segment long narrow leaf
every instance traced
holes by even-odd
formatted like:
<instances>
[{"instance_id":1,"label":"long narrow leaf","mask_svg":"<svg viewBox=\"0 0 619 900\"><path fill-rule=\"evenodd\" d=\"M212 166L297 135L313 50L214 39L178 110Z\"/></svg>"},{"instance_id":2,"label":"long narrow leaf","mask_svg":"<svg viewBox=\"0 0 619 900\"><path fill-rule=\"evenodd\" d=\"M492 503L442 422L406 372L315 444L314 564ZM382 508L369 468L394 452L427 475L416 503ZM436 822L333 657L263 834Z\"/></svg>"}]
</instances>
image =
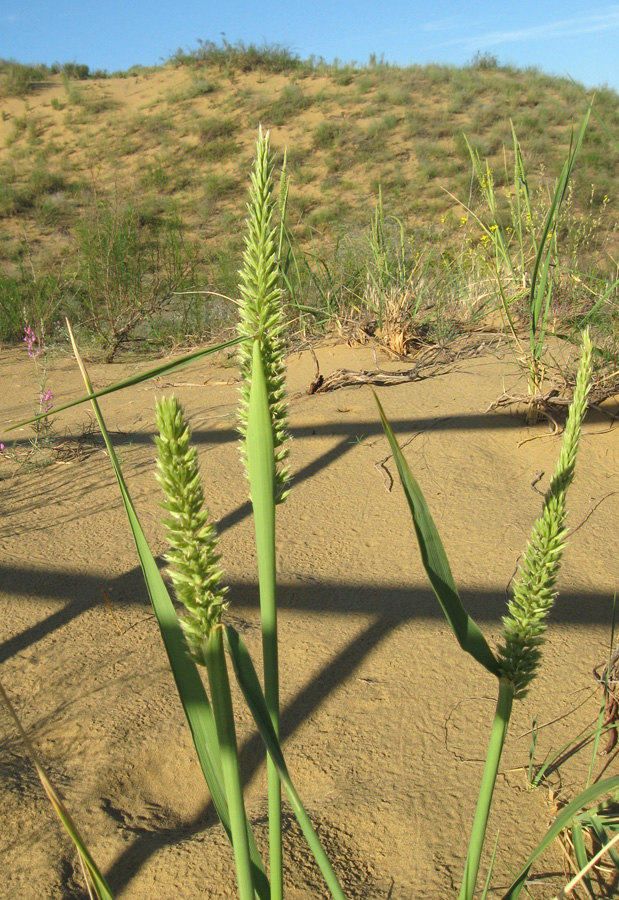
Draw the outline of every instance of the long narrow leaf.
<instances>
[{"instance_id":1,"label":"long narrow leaf","mask_svg":"<svg viewBox=\"0 0 619 900\"><path fill-rule=\"evenodd\" d=\"M480 900L487 900L489 890L497 854L499 839L499 832L497 831L488 870L484 884Z\"/></svg>"},{"instance_id":2,"label":"long narrow leaf","mask_svg":"<svg viewBox=\"0 0 619 900\"><path fill-rule=\"evenodd\" d=\"M241 337L235 338L217 345L196 351L133 376L129 378L97 391L92 391L92 387L87 395L60 406L54 408L54 415L73 407L123 389L134 386L154 378L169 374L185 367L201 359L206 356L227 348L239 343L247 338ZM7 428L8 432L32 423L48 415L44 413ZM68 320L67 325L73 346L75 345Z\"/></svg>"},{"instance_id":3,"label":"long narrow leaf","mask_svg":"<svg viewBox=\"0 0 619 900\"><path fill-rule=\"evenodd\" d=\"M378 398L375 393L376 401L384 430L389 442L411 512L425 570L444 613L461 647L470 654L493 675L499 677L498 663L484 636L476 624L466 611L459 596L441 540L421 490L413 476L401 451Z\"/></svg>"},{"instance_id":4,"label":"long narrow leaf","mask_svg":"<svg viewBox=\"0 0 619 900\"><path fill-rule=\"evenodd\" d=\"M546 294L546 284L552 248L549 242L551 234L556 228L562 204L566 195L570 177L577 156L580 150L591 112L591 103L588 108L575 143L571 141L568 156L565 162L545 220L536 255L531 280L531 288L529 302L530 320L530 337L531 351L535 359L539 357L544 336L539 334L537 330L542 308L542 304ZM542 321L545 327L546 314ZM549 296L547 299L546 307L549 302ZM540 279L540 269L542 274Z\"/></svg>"},{"instance_id":5,"label":"long narrow leaf","mask_svg":"<svg viewBox=\"0 0 619 900\"><path fill-rule=\"evenodd\" d=\"M615 776L597 783L586 790L579 795L565 807L557 817L541 842L537 846L508 890L503 896L501 900L517 900L529 874L531 867L538 858L563 829L569 826L581 809L605 794L611 793L619 789L619 776Z\"/></svg>"},{"instance_id":6,"label":"long narrow leaf","mask_svg":"<svg viewBox=\"0 0 619 900\"><path fill-rule=\"evenodd\" d=\"M206 661L214 715L216 722L224 781L229 810L238 887L240 900L253 900L254 890L248 838L247 819L245 811L234 716L221 626L217 625L211 629L206 646Z\"/></svg>"},{"instance_id":7,"label":"long narrow leaf","mask_svg":"<svg viewBox=\"0 0 619 900\"><path fill-rule=\"evenodd\" d=\"M583 828L580 822L574 822L571 829L571 833L575 857L578 866L581 871L585 870L588 866L589 860L586 850L583 833ZM584 874L583 879L584 883L588 891L590 896L595 897L592 889L591 880L588 874Z\"/></svg>"},{"instance_id":8,"label":"long narrow leaf","mask_svg":"<svg viewBox=\"0 0 619 900\"><path fill-rule=\"evenodd\" d=\"M100 900L114 900L111 890L95 862L69 812L62 800L53 787L43 767L33 746L23 728L16 712L2 684L0 682L0 694L16 726L27 751L31 758L44 789L54 809L74 844L91 878L97 894Z\"/></svg>"},{"instance_id":9,"label":"long narrow leaf","mask_svg":"<svg viewBox=\"0 0 619 900\"><path fill-rule=\"evenodd\" d=\"M294 813L332 895L335 900L345 900L345 896L323 848L290 778L278 739L272 726L265 699L248 650L242 639L233 627L226 626L225 639L237 680L272 760L276 767Z\"/></svg>"},{"instance_id":10,"label":"long narrow leaf","mask_svg":"<svg viewBox=\"0 0 619 900\"><path fill-rule=\"evenodd\" d=\"M568 77L572 83L572 84L583 96L587 103L589 110L593 110L593 115L596 120L619 154L619 142L613 134L607 124L598 114L594 107L595 93L590 100L586 93L585 89L568 74Z\"/></svg>"},{"instance_id":11,"label":"long narrow leaf","mask_svg":"<svg viewBox=\"0 0 619 900\"><path fill-rule=\"evenodd\" d=\"M230 819L223 787L223 780L216 727L211 707L195 663L189 656L184 636L170 596L145 537L123 477L122 472L96 399L92 399L92 405L112 463L138 554L150 598L159 626L179 695L190 729L200 764L214 805L223 827L231 843ZM270 893L267 879L261 859L250 830L250 848L255 889L260 900L268 900ZM92 396L92 387L71 332L70 333L73 349L87 389Z\"/></svg>"}]
</instances>

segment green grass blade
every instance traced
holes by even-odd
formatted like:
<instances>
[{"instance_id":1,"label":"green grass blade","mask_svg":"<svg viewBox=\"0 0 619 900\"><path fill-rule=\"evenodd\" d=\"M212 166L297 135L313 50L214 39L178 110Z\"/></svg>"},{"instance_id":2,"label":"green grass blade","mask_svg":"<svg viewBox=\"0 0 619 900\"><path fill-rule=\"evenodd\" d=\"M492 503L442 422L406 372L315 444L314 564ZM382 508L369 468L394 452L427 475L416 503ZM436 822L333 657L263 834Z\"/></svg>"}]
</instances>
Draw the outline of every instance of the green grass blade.
<instances>
[{"instance_id":1,"label":"green grass blade","mask_svg":"<svg viewBox=\"0 0 619 900\"><path fill-rule=\"evenodd\" d=\"M615 279L599 298L595 302L591 308L579 322L578 327L579 332L589 323L593 320L599 309L603 306L619 285L619 279Z\"/></svg>"},{"instance_id":2,"label":"green grass blade","mask_svg":"<svg viewBox=\"0 0 619 900\"><path fill-rule=\"evenodd\" d=\"M154 378L175 372L209 355L237 344L247 338L235 337L235 338L220 344L193 352L171 361L97 391L91 391L87 395L65 404L54 408L54 415L73 407L117 391L134 386ZM39 419L44 418L44 413L5 429L9 431L31 424ZM70 324L67 320L67 326L72 338Z\"/></svg>"},{"instance_id":3,"label":"green grass blade","mask_svg":"<svg viewBox=\"0 0 619 900\"><path fill-rule=\"evenodd\" d=\"M578 822L574 822L571 829L571 835L577 864L581 872L587 868L589 861L585 846L582 825ZM588 874L583 876L583 881L590 895L594 897L590 878Z\"/></svg>"},{"instance_id":4,"label":"green grass blade","mask_svg":"<svg viewBox=\"0 0 619 900\"><path fill-rule=\"evenodd\" d=\"M15 724L26 749L35 767L40 780L47 795L55 811L74 844L92 881L99 900L114 900L111 890L96 864L87 847L67 808L51 783L43 767L33 746L23 728L16 712L2 684L0 682L0 694Z\"/></svg>"},{"instance_id":5,"label":"green grass blade","mask_svg":"<svg viewBox=\"0 0 619 900\"><path fill-rule=\"evenodd\" d=\"M615 137L606 123L598 114L594 107L595 93L590 100L584 88L569 75L568 77L572 84L583 96L590 110L592 110L594 117L614 147L619 154L619 142Z\"/></svg>"},{"instance_id":6,"label":"green grass blade","mask_svg":"<svg viewBox=\"0 0 619 900\"><path fill-rule=\"evenodd\" d=\"M608 684L611 668L610 662L615 644L615 634L617 603L617 593L615 589L613 601L611 624L611 631L607 669L605 678L603 695L600 704L600 709L598 715L597 725L594 738L587 782L587 788L592 781L594 768L598 753L599 743L604 729L603 728L608 690ZM614 727L614 723L611 721L608 727Z\"/></svg>"},{"instance_id":7,"label":"green grass blade","mask_svg":"<svg viewBox=\"0 0 619 900\"><path fill-rule=\"evenodd\" d=\"M214 714L217 729L224 781L230 816L232 838L240 900L253 900L254 892L244 803L231 695L223 644L222 627L217 625L211 630L206 647L206 660Z\"/></svg>"},{"instance_id":8,"label":"green grass blade","mask_svg":"<svg viewBox=\"0 0 619 900\"><path fill-rule=\"evenodd\" d=\"M254 517L259 583L265 694L269 715L275 733L279 738L279 674L276 594L275 499L276 487L273 432L266 381L262 361L260 341L254 340L246 440L247 450L247 466ZM275 878L274 873L282 873L282 841L281 787L277 770L269 757L268 762L268 792L270 851L270 866L272 893L276 897L280 894L281 877Z\"/></svg>"},{"instance_id":9,"label":"green grass blade","mask_svg":"<svg viewBox=\"0 0 619 900\"><path fill-rule=\"evenodd\" d=\"M541 355L552 290L552 280L549 281L549 276L552 253L552 248L548 246L540 271L539 277L534 284L534 291L531 298L530 342L531 350L534 359L538 359Z\"/></svg>"},{"instance_id":10,"label":"green grass blade","mask_svg":"<svg viewBox=\"0 0 619 900\"><path fill-rule=\"evenodd\" d=\"M567 157L549 207L540 238L533 269L529 302L530 320L530 342L533 355L537 359L541 350L541 341L538 332L538 328L546 287L552 247L549 242L551 233L556 229L561 208L566 194L571 173L577 156L580 150L591 112L591 104L589 106L575 143L572 139ZM549 303L548 299L542 325L544 331ZM540 280L540 269L542 274Z\"/></svg>"},{"instance_id":11,"label":"green grass blade","mask_svg":"<svg viewBox=\"0 0 619 900\"><path fill-rule=\"evenodd\" d=\"M538 718L536 714L533 720L531 732L531 743L529 749L528 782L530 788L534 787L534 762L538 736Z\"/></svg>"},{"instance_id":12,"label":"green grass blade","mask_svg":"<svg viewBox=\"0 0 619 900\"><path fill-rule=\"evenodd\" d=\"M274 666L275 670L269 672L269 678L275 678L274 693L271 699L276 706L278 701L277 678L277 629L275 601L275 490L274 442L265 376L261 360L260 342L255 340L253 349L252 376L248 414L247 441L247 461L251 496L254 514L259 577L263 635L267 655L265 665ZM267 688L267 704L271 707L269 692Z\"/></svg>"},{"instance_id":13,"label":"green grass blade","mask_svg":"<svg viewBox=\"0 0 619 900\"><path fill-rule=\"evenodd\" d=\"M489 742L469 845L459 896L460 900L473 900L487 828L488 820L503 748L510 720L514 696L513 685L505 679L499 681L499 694Z\"/></svg>"},{"instance_id":14,"label":"green grass blade","mask_svg":"<svg viewBox=\"0 0 619 900\"><path fill-rule=\"evenodd\" d=\"M272 726L264 695L260 686L257 675L246 646L234 628L227 626L225 630L225 639L237 680L272 760L276 767L294 813L332 895L335 900L345 900L345 896L323 848L290 778L277 736Z\"/></svg>"},{"instance_id":15,"label":"green grass blade","mask_svg":"<svg viewBox=\"0 0 619 900\"><path fill-rule=\"evenodd\" d=\"M497 830L495 841L487 875L485 881L480 900L487 900L490 884L498 850L499 837L499 833Z\"/></svg>"},{"instance_id":16,"label":"green grass blade","mask_svg":"<svg viewBox=\"0 0 619 900\"><path fill-rule=\"evenodd\" d=\"M527 225L535 254L538 248L534 229L527 175L521 149L512 120L510 120L514 151L514 184L517 204L515 225L518 234L521 269L523 273L526 269L522 226L524 221ZM524 201L524 211L522 206Z\"/></svg>"},{"instance_id":17,"label":"green grass blade","mask_svg":"<svg viewBox=\"0 0 619 900\"><path fill-rule=\"evenodd\" d=\"M550 754L540 766L530 783L533 788L538 787L542 780L550 771L554 770L555 764L559 764L563 756L567 753L583 746L593 737L594 743L599 741L599 737L613 726L608 726L602 729L599 722L596 726L590 730L580 734L576 740L572 739ZM604 705L602 701L602 714Z\"/></svg>"},{"instance_id":18,"label":"green grass blade","mask_svg":"<svg viewBox=\"0 0 619 900\"><path fill-rule=\"evenodd\" d=\"M605 794L619 790L619 776L615 776L597 783L580 794L563 809L557 817L543 839L533 852L506 893L502 896L502 900L517 900L529 874L531 868L534 863L555 838L559 835L562 830L570 825L582 808Z\"/></svg>"},{"instance_id":19,"label":"green grass blade","mask_svg":"<svg viewBox=\"0 0 619 900\"><path fill-rule=\"evenodd\" d=\"M156 616L179 695L191 732L198 757L212 800L225 832L232 844L229 812L223 787L223 779L216 726L211 707L195 662L190 658L184 636L170 596L145 537L123 477L122 472L96 399L92 399L92 405L115 473L138 554L149 596ZM270 892L263 865L252 834L250 838L250 847L256 892L260 900L269 900ZM92 386L70 331L73 348L88 391L92 395Z\"/></svg>"},{"instance_id":20,"label":"green grass blade","mask_svg":"<svg viewBox=\"0 0 619 900\"><path fill-rule=\"evenodd\" d=\"M441 540L421 490L413 476L401 451L378 398L375 394L382 425L389 442L411 512L425 570L444 613L461 647L470 654L493 675L499 677L499 669L497 661L484 636L476 624L466 611L459 596Z\"/></svg>"}]
</instances>

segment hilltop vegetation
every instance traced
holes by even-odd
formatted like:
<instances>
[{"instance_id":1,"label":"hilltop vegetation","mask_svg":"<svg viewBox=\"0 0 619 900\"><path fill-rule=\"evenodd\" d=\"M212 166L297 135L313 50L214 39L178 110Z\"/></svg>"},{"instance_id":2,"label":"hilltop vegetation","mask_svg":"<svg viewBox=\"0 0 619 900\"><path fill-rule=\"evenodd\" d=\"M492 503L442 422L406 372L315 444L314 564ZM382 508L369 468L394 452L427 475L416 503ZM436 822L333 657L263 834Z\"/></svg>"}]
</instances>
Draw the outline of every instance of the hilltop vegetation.
<instances>
[{"instance_id":1,"label":"hilltop vegetation","mask_svg":"<svg viewBox=\"0 0 619 900\"><path fill-rule=\"evenodd\" d=\"M50 340L61 312L71 315L83 338L112 358L122 345L138 340L171 346L206 339L234 319L234 306L219 298L199 302L184 291L199 290L235 297L249 172L258 124L270 129L279 172L285 157L290 186L282 236L284 281L295 319L306 329L327 317L383 307L377 296L394 277L410 294L416 311L442 302L471 317L472 307L489 290L483 264L484 234L474 223L482 198L467 145L491 166L500 228L511 228L510 190L514 176L512 122L525 158L533 216L542 221L552 189L586 105L584 91L570 80L501 65L486 55L463 68L435 65L398 68L373 59L365 66L299 60L281 48L203 43L193 52L179 52L162 67L91 76L87 66L30 67L8 62L0 64L0 340L20 339L25 324L35 323ZM580 276L608 279L615 270L619 158L598 122L592 118L577 160L564 209L561 255ZM594 109L610 130L619 136L619 99L614 91L597 90Z\"/></svg>"}]
</instances>

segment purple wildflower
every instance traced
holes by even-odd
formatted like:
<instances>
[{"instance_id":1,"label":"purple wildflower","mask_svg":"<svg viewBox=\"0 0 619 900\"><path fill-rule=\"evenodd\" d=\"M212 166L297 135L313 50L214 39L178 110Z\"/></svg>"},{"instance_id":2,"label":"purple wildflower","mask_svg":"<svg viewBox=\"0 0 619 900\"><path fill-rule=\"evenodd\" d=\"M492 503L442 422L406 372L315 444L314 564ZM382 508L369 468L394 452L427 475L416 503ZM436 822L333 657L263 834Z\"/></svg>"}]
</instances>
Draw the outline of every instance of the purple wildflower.
<instances>
[{"instance_id":1,"label":"purple wildflower","mask_svg":"<svg viewBox=\"0 0 619 900\"><path fill-rule=\"evenodd\" d=\"M24 341L27 345L29 358L30 357L34 359L40 355L40 348L34 349L34 346L38 341L36 334L30 326L26 326L25 331Z\"/></svg>"},{"instance_id":2,"label":"purple wildflower","mask_svg":"<svg viewBox=\"0 0 619 900\"><path fill-rule=\"evenodd\" d=\"M41 391L39 397L39 401L40 405L46 414L53 406L53 394L50 388L45 391Z\"/></svg>"}]
</instances>

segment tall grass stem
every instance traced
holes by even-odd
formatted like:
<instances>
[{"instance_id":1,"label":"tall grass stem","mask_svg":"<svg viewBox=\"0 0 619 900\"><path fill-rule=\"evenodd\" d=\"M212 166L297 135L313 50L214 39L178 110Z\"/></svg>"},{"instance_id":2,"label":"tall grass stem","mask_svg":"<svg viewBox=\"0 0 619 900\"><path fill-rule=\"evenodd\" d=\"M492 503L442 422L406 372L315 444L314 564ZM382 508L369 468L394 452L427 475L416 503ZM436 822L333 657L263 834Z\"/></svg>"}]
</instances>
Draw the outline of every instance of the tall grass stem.
<instances>
[{"instance_id":1,"label":"tall grass stem","mask_svg":"<svg viewBox=\"0 0 619 900\"><path fill-rule=\"evenodd\" d=\"M260 342L256 339L253 343L252 367L247 429L247 465L253 510L258 564L265 693L267 706L275 734L279 737L279 662L276 593L275 522L275 474L273 432L270 415L266 381L262 364ZM281 835L282 823L280 778L270 756L267 765L270 847L270 870L272 899L277 900L283 893L283 865Z\"/></svg>"},{"instance_id":2,"label":"tall grass stem","mask_svg":"<svg viewBox=\"0 0 619 900\"><path fill-rule=\"evenodd\" d=\"M218 625L211 630L206 646L206 663L220 749L224 782L230 817L230 822L240 900L254 900L254 892L245 812L238 756L236 735L228 674L223 647L223 628Z\"/></svg>"},{"instance_id":3,"label":"tall grass stem","mask_svg":"<svg viewBox=\"0 0 619 900\"><path fill-rule=\"evenodd\" d=\"M477 804L459 898L459 900L472 900L475 890L490 810L503 748L511 714L514 696L513 684L503 677L499 683L499 694Z\"/></svg>"}]
</instances>

